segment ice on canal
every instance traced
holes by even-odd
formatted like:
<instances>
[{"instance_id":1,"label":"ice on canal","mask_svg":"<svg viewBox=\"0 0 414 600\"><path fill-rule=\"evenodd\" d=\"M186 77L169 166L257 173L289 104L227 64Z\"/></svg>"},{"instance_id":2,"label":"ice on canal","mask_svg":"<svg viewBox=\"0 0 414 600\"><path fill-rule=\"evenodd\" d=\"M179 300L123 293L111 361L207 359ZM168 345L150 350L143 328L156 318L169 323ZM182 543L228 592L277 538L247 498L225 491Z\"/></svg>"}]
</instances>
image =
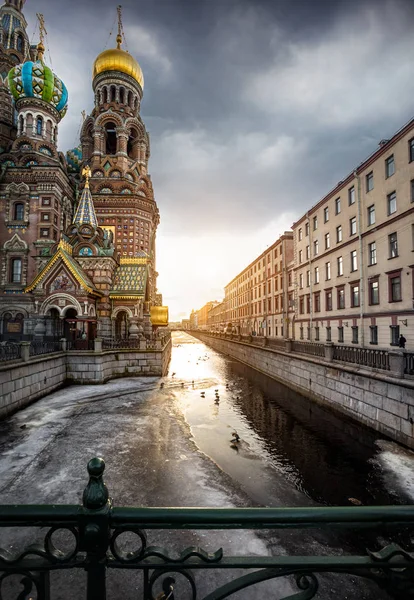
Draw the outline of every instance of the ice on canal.
<instances>
[{"instance_id":1,"label":"ice on canal","mask_svg":"<svg viewBox=\"0 0 414 600\"><path fill-rule=\"evenodd\" d=\"M297 400L288 397L284 407L283 389L266 388L266 382L252 380L245 367L237 365L185 334L174 334L174 347L169 373L165 378L136 378L115 380L101 386L72 386L55 392L0 423L0 503L79 503L87 480L86 464L94 456L102 456L106 461L105 481L116 506L190 506L199 507L294 506L324 504L346 504L347 497L360 497L364 503L410 502L414 493L413 454L385 440L370 439L359 448L360 433L342 427L327 415L303 410L302 401L294 414L291 409ZM249 554L265 555L343 553L343 549L337 542L319 533L229 531L149 532L149 544L165 546L177 552L188 546L199 545L210 553L223 546L225 555ZM387 598L370 585L344 578L324 577L320 598L355 597L367 600ZM237 594L237 598L283 597L298 591L293 581L284 579L265 583ZM109 574L108 597L132 597L132 589L136 591L138 574L123 572ZM58 576L76 597L81 597L84 583L69 571ZM200 597L211 587L227 581L230 575L209 573L209 577L200 579ZM27 544L26 534L21 531L17 537L8 530L2 541L12 552ZM240 444L230 443L235 430L240 437ZM343 448L350 436L350 448Z\"/></svg>"}]
</instances>

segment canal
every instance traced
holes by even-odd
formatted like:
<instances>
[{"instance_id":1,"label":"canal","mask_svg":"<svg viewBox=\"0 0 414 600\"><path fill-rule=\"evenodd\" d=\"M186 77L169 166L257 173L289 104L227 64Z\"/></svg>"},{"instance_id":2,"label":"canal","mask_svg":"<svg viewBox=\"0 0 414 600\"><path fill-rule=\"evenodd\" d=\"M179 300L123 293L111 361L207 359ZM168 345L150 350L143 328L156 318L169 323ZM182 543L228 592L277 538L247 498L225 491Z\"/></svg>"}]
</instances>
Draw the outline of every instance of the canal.
<instances>
[{"instance_id":1,"label":"canal","mask_svg":"<svg viewBox=\"0 0 414 600\"><path fill-rule=\"evenodd\" d=\"M105 480L115 505L138 506L283 506L412 503L414 454L362 427L339 418L265 377L227 358L185 333L175 331L169 374L163 378L139 378L115 380L101 386L72 386L55 392L0 423L0 503L79 503L86 480L86 463L93 456L102 456L106 462ZM314 554L330 552L341 554L364 546L368 539L371 549L378 549L384 541L375 537L360 539L350 533L335 536L325 532L189 532L151 533L150 545L172 546L177 551L191 545L200 545L209 552L223 546L225 554ZM389 597L371 584L354 578L323 575L318 599L329 600L340 599L381 600ZM137 598L141 588L136 576L132 571L111 572L108 577L108 598ZM83 598L86 582L76 573L69 571L53 575L54 599ZM238 599L258 600L264 597L283 597L298 592L291 580L277 580L237 594ZM4 529L1 546L16 553L37 538L39 533ZM227 574L212 574L199 582L200 598L213 586L220 585ZM231 443L235 431L240 438L240 443ZM9 587L15 591L18 582L9 582Z\"/></svg>"}]
</instances>

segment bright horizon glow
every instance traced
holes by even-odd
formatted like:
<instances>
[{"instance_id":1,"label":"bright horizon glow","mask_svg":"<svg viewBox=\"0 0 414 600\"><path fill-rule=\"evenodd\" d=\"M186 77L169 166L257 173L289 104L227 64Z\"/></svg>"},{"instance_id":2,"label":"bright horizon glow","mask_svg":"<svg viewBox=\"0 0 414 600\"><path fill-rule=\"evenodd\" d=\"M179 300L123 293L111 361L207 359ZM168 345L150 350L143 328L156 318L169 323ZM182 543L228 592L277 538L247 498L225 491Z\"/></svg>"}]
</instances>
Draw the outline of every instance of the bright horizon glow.
<instances>
[{"instance_id":1,"label":"bright horizon glow","mask_svg":"<svg viewBox=\"0 0 414 600\"><path fill-rule=\"evenodd\" d=\"M223 232L219 234L198 236L184 235L180 236L164 234L161 222L157 239L157 254L158 288L163 295L163 304L169 307L169 320L173 322L188 318L192 309L198 310L210 300L221 301L224 297L224 287L267 248L273 244L283 232L289 230L295 219L293 214L287 213L268 223L262 229L245 233Z\"/></svg>"}]
</instances>

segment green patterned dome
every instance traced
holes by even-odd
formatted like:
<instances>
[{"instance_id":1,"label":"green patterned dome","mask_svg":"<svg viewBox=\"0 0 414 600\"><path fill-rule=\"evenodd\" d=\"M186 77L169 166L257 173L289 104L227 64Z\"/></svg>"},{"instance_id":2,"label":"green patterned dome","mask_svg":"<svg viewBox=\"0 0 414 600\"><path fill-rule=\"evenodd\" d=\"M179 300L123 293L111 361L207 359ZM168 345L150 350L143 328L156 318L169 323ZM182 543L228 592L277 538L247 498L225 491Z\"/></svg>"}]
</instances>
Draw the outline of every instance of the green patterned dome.
<instances>
[{"instance_id":1,"label":"green patterned dome","mask_svg":"<svg viewBox=\"0 0 414 600\"><path fill-rule=\"evenodd\" d=\"M68 97L67 87L40 58L35 62L27 61L12 68L8 75L9 88L13 96L16 101L23 98L38 98L52 105L59 113L61 118L66 114Z\"/></svg>"}]
</instances>

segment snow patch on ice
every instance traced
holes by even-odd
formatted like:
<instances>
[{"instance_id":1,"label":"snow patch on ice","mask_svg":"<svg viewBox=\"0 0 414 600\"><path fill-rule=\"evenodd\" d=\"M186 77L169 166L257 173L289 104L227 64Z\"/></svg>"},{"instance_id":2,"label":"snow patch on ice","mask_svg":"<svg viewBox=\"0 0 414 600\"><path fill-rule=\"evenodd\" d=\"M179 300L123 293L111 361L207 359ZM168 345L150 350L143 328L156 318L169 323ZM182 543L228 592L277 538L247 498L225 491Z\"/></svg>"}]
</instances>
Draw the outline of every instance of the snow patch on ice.
<instances>
[{"instance_id":1,"label":"snow patch on ice","mask_svg":"<svg viewBox=\"0 0 414 600\"><path fill-rule=\"evenodd\" d=\"M384 480L386 481L388 489L397 493L406 493L413 502L414 500L414 453L402 447L395 443L383 440L377 440L376 445L380 448L381 452L377 455L376 459L382 469Z\"/></svg>"}]
</instances>

